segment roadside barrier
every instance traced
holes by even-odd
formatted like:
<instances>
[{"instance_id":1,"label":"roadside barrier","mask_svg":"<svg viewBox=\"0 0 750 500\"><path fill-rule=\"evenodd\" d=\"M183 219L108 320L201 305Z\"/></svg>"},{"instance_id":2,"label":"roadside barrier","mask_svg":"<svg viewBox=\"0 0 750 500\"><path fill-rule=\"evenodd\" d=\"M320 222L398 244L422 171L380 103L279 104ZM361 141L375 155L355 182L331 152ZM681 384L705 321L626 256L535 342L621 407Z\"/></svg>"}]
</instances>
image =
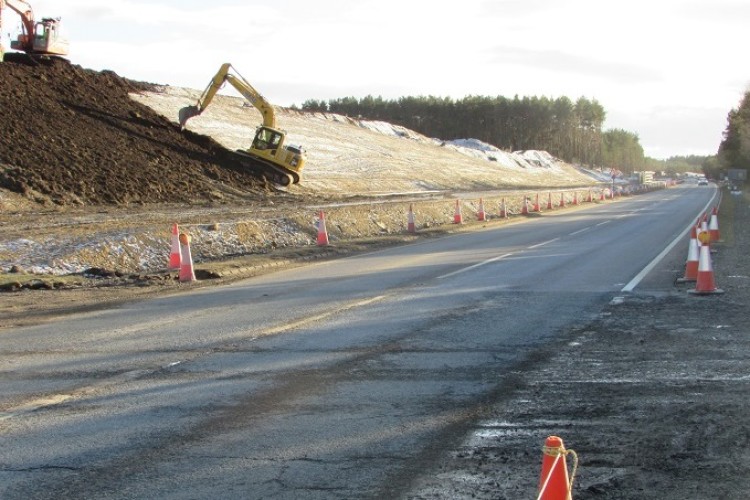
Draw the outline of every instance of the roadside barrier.
<instances>
[{"instance_id":1,"label":"roadside barrier","mask_svg":"<svg viewBox=\"0 0 750 500\"><path fill-rule=\"evenodd\" d=\"M172 227L171 244L171 249L168 267L168 269L173 270L180 269L181 265L181 254L179 236L179 232L177 223L174 223Z\"/></svg>"},{"instance_id":2,"label":"roadside barrier","mask_svg":"<svg viewBox=\"0 0 750 500\"><path fill-rule=\"evenodd\" d=\"M409 204L409 210L407 216L407 231L410 233L416 233L416 229L415 220L413 209L413 204Z\"/></svg>"},{"instance_id":3,"label":"roadside barrier","mask_svg":"<svg viewBox=\"0 0 750 500\"><path fill-rule=\"evenodd\" d=\"M317 240L317 246L325 246L329 244L329 240L325 220L325 213L321 210L319 213L318 227Z\"/></svg>"},{"instance_id":4,"label":"roadside barrier","mask_svg":"<svg viewBox=\"0 0 750 500\"><path fill-rule=\"evenodd\" d=\"M537 500L572 500L572 488L578 464L578 457L574 450L565 450L562 438L555 436L549 436L546 440L543 449L543 453L542 468L539 485L539 492ZM567 455L572 455L573 459L573 468L569 480L568 469L566 461Z\"/></svg>"},{"instance_id":5,"label":"roadside barrier","mask_svg":"<svg viewBox=\"0 0 750 500\"><path fill-rule=\"evenodd\" d=\"M456 200L455 206L454 219L454 224L462 224L463 220L462 219L462 213L461 211L460 200Z\"/></svg>"},{"instance_id":6,"label":"roadside barrier","mask_svg":"<svg viewBox=\"0 0 750 500\"><path fill-rule=\"evenodd\" d=\"M183 282L191 282L196 280L190 248L190 236L186 233L181 233L179 236L179 241L181 249L181 263L178 281Z\"/></svg>"}]
</instances>

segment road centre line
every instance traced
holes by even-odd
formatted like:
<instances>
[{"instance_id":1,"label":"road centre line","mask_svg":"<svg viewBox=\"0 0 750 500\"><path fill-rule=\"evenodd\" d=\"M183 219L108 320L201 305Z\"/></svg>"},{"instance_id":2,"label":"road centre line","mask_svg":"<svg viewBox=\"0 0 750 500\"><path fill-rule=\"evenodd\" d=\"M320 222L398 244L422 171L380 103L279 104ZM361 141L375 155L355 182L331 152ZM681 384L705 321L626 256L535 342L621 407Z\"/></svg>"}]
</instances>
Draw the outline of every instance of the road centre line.
<instances>
[{"instance_id":1,"label":"road centre line","mask_svg":"<svg viewBox=\"0 0 750 500\"><path fill-rule=\"evenodd\" d=\"M571 233L569 233L569 236L574 236L589 230L594 226L589 226Z\"/></svg>"},{"instance_id":2,"label":"road centre line","mask_svg":"<svg viewBox=\"0 0 750 500\"><path fill-rule=\"evenodd\" d=\"M459 269L450 273L437 277L437 279L443 279L454 276L490 263L495 262L509 256L513 255L513 253L507 253L486 260L472 265L464 268Z\"/></svg>"},{"instance_id":3,"label":"road centre line","mask_svg":"<svg viewBox=\"0 0 750 500\"><path fill-rule=\"evenodd\" d=\"M527 247L529 249L535 249L541 247L559 240L561 238L557 237L559 238L556 238Z\"/></svg>"}]
</instances>

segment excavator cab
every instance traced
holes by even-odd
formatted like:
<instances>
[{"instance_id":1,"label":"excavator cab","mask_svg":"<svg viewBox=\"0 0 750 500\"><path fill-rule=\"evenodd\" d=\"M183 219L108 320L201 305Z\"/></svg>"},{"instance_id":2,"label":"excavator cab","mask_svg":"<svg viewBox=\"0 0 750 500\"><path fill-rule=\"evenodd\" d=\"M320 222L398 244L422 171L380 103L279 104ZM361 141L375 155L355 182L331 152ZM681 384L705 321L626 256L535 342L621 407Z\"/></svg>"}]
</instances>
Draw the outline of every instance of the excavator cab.
<instances>
[{"instance_id":1,"label":"excavator cab","mask_svg":"<svg viewBox=\"0 0 750 500\"><path fill-rule=\"evenodd\" d=\"M251 146L252 149L268 151L273 155L279 148L283 141L283 134L276 130L264 126L260 126L257 131Z\"/></svg>"}]
</instances>

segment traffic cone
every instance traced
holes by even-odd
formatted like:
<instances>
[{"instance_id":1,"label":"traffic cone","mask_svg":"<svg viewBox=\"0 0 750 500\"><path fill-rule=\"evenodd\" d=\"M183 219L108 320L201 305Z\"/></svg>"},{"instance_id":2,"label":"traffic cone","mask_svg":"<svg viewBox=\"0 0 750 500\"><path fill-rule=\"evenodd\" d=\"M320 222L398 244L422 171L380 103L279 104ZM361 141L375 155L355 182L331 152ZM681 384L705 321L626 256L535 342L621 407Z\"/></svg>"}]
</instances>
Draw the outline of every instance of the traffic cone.
<instances>
[{"instance_id":1,"label":"traffic cone","mask_svg":"<svg viewBox=\"0 0 750 500\"><path fill-rule=\"evenodd\" d=\"M605 201L606 197L605 196L605 190L602 190L600 193L600 201Z\"/></svg>"},{"instance_id":2,"label":"traffic cone","mask_svg":"<svg viewBox=\"0 0 750 500\"><path fill-rule=\"evenodd\" d=\"M507 206L506 203L505 198L503 198L500 205L500 217L505 219L508 218Z\"/></svg>"},{"instance_id":3,"label":"traffic cone","mask_svg":"<svg viewBox=\"0 0 750 500\"><path fill-rule=\"evenodd\" d=\"M566 450L563 443L562 439L556 436L549 436L546 440L543 449L542 471L540 476L539 489L537 500L572 500L572 496L571 491L577 465L577 456L573 450ZM574 459L573 471L569 480L566 458L568 454L572 454Z\"/></svg>"},{"instance_id":4,"label":"traffic cone","mask_svg":"<svg viewBox=\"0 0 750 500\"><path fill-rule=\"evenodd\" d=\"M186 233L181 233L179 236L179 241L181 249L181 263L178 281L183 282L191 282L196 280L193 267L193 263L190 248L190 236Z\"/></svg>"},{"instance_id":5,"label":"traffic cone","mask_svg":"<svg viewBox=\"0 0 750 500\"><path fill-rule=\"evenodd\" d=\"M528 197L524 196L523 203L521 210L521 214L523 215L527 215L529 214L528 201Z\"/></svg>"},{"instance_id":6,"label":"traffic cone","mask_svg":"<svg viewBox=\"0 0 750 500\"><path fill-rule=\"evenodd\" d=\"M552 210L553 208L552 195L551 191L548 196L548 200L547 207L548 210Z\"/></svg>"},{"instance_id":7,"label":"traffic cone","mask_svg":"<svg viewBox=\"0 0 750 500\"><path fill-rule=\"evenodd\" d=\"M566 206L565 203L565 195L564 191L561 195L560 200L559 207L563 208Z\"/></svg>"},{"instance_id":8,"label":"traffic cone","mask_svg":"<svg viewBox=\"0 0 750 500\"><path fill-rule=\"evenodd\" d=\"M173 270L180 269L181 265L181 253L180 246L178 225L175 222L172 227L171 245L171 249L169 261L168 269Z\"/></svg>"},{"instance_id":9,"label":"traffic cone","mask_svg":"<svg viewBox=\"0 0 750 500\"><path fill-rule=\"evenodd\" d=\"M328 234L326 229L325 216L324 212L321 210L319 213L318 229L317 240L317 246L325 246L329 244Z\"/></svg>"},{"instance_id":10,"label":"traffic cone","mask_svg":"<svg viewBox=\"0 0 750 500\"><path fill-rule=\"evenodd\" d=\"M535 202L533 207L533 211L536 212L541 212L541 209L539 199L539 194L537 193L535 198Z\"/></svg>"},{"instance_id":11,"label":"traffic cone","mask_svg":"<svg viewBox=\"0 0 750 500\"><path fill-rule=\"evenodd\" d=\"M416 233L415 219L413 211L413 206L411 203L409 206L409 210L407 216L407 231L410 233Z\"/></svg>"},{"instance_id":12,"label":"traffic cone","mask_svg":"<svg viewBox=\"0 0 750 500\"><path fill-rule=\"evenodd\" d=\"M580 204L579 203L577 191L574 191L574 195L572 204L576 206Z\"/></svg>"},{"instance_id":13,"label":"traffic cone","mask_svg":"<svg viewBox=\"0 0 750 500\"><path fill-rule=\"evenodd\" d=\"M486 221L486 214L484 209L483 200L481 197L479 200L479 204L477 216L478 221Z\"/></svg>"},{"instance_id":14,"label":"traffic cone","mask_svg":"<svg viewBox=\"0 0 750 500\"><path fill-rule=\"evenodd\" d=\"M459 200L456 200L454 216L454 224L461 224L462 222L462 216L460 202Z\"/></svg>"},{"instance_id":15,"label":"traffic cone","mask_svg":"<svg viewBox=\"0 0 750 500\"><path fill-rule=\"evenodd\" d=\"M700 249L699 265L695 289L687 291L692 294L699 295L720 294L725 292L717 287L716 288L710 253L710 248L706 245L702 245Z\"/></svg>"},{"instance_id":16,"label":"traffic cone","mask_svg":"<svg viewBox=\"0 0 750 500\"><path fill-rule=\"evenodd\" d=\"M593 201L593 197L592 190L589 190L588 192L588 196L586 201L589 203L592 203Z\"/></svg>"},{"instance_id":17,"label":"traffic cone","mask_svg":"<svg viewBox=\"0 0 750 500\"><path fill-rule=\"evenodd\" d=\"M685 282L693 282L697 280L699 263L699 246L697 236L696 226L691 226L691 234L689 242L689 247L684 276L676 281L680 283Z\"/></svg>"},{"instance_id":18,"label":"traffic cone","mask_svg":"<svg viewBox=\"0 0 750 500\"><path fill-rule=\"evenodd\" d=\"M711 242L718 242L720 239L720 234L718 220L718 215L716 207L714 207L711 215L709 224L708 228L710 235Z\"/></svg>"}]
</instances>

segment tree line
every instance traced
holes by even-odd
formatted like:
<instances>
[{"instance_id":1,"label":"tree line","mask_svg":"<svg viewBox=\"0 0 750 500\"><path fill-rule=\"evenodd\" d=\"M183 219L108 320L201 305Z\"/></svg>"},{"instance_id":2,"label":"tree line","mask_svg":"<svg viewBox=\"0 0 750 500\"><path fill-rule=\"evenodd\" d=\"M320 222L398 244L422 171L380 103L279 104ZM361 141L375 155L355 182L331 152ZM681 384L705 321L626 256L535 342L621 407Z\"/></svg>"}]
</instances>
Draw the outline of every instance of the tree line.
<instances>
[{"instance_id":1,"label":"tree line","mask_svg":"<svg viewBox=\"0 0 750 500\"><path fill-rule=\"evenodd\" d=\"M728 114L726 127L716 157L708 158L704 165L704 172L714 178L718 178L726 174L729 169L750 169L750 90L746 91L737 108L732 109Z\"/></svg>"},{"instance_id":2,"label":"tree line","mask_svg":"<svg viewBox=\"0 0 750 500\"><path fill-rule=\"evenodd\" d=\"M307 100L302 105L302 110L329 112L357 118L385 121L406 127L428 136L444 140L475 138L505 150L544 150L565 161L593 167L615 168L625 173L644 170L649 165L637 134L620 129L601 130L607 113L598 100L581 97L574 102L568 97L551 98L539 97L468 96L458 100L447 97L423 96L386 100L381 97L368 96L363 98L347 97L329 100Z\"/></svg>"}]
</instances>

